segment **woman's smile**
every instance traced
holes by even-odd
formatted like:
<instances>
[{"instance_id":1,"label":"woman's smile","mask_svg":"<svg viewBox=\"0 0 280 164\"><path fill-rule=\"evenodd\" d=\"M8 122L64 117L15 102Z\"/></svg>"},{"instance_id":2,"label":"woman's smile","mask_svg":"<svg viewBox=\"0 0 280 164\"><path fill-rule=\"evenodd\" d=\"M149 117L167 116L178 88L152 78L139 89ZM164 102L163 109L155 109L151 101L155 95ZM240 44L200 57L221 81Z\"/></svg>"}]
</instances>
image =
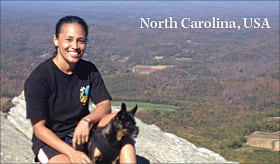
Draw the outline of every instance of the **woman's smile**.
<instances>
[{"instance_id":1,"label":"woman's smile","mask_svg":"<svg viewBox=\"0 0 280 164\"><path fill-rule=\"evenodd\" d=\"M81 56L80 52L74 51L69 51L68 54L72 57L76 58L80 58Z\"/></svg>"}]
</instances>

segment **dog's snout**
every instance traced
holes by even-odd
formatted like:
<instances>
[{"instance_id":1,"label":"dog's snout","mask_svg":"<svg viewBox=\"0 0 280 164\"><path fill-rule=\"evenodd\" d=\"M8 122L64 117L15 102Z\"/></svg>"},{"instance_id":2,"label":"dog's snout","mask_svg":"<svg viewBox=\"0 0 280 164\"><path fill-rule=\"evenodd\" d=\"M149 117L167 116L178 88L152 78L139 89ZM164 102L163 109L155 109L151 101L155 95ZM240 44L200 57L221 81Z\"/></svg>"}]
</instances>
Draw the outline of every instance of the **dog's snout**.
<instances>
[{"instance_id":1,"label":"dog's snout","mask_svg":"<svg viewBox=\"0 0 280 164\"><path fill-rule=\"evenodd\" d=\"M137 126L135 127L134 127L132 135L132 137L136 138L139 132L139 128Z\"/></svg>"}]
</instances>

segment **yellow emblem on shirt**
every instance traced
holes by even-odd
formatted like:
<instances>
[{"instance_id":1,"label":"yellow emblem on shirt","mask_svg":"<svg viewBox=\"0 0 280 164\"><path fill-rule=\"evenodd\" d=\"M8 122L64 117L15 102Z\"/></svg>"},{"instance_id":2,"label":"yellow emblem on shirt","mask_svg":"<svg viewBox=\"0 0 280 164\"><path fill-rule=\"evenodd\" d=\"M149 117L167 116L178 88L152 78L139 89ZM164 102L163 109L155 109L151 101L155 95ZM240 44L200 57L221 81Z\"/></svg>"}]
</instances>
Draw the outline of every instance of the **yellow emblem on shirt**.
<instances>
[{"instance_id":1,"label":"yellow emblem on shirt","mask_svg":"<svg viewBox=\"0 0 280 164\"><path fill-rule=\"evenodd\" d=\"M85 87L81 87L80 90L80 102L84 104L82 105L85 105L87 103L89 95L89 91L90 89L89 85Z\"/></svg>"}]
</instances>

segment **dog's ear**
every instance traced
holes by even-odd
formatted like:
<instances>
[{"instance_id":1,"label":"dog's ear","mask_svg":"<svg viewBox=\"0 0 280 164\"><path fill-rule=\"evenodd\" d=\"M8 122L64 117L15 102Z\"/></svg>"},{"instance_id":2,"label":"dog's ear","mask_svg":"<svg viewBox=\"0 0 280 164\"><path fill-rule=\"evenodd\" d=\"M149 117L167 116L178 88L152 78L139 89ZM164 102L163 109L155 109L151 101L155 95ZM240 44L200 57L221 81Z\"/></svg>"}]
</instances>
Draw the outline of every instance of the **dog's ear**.
<instances>
[{"instance_id":1,"label":"dog's ear","mask_svg":"<svg viewBox=\"0 0 280 164\"><path fill-rule=\"evenodd\" d=\"M123 102L121 105L121 110L118 112L117 117L119 119L121 119L121 116L125 115L123 114L126 113L126 106Z\"/></svg>"},{"instance_id":2,"label":"dog's ear","mask_svg":"<svg viewBox=\"0 0 280 164\"><path fill-rule=\"evenodd\" d=\"M126 107L125 103L122 103L121 112L125 113L126 111Z\"/></svg>"},{"instance_id":3,"label":"dog's ear","mask_svg":"<svg viewBox=\"0 0 280 164\"><path fill-rule=\"evenodd\" d=\"M121 110L122 112L126 112L126 107L125 103L122 103L121 106Z\"/></svg>"},{"instance_id":4,"label":"dog's ear","mask_svg":"<svg viewBox=\"0 0 280 164\"><path fill-rule=\"evenodd\" d=\"M136 103L136 106L130 111L129 112L134 116L136 112L138 107Z\"/></svg>"}]
</instances>

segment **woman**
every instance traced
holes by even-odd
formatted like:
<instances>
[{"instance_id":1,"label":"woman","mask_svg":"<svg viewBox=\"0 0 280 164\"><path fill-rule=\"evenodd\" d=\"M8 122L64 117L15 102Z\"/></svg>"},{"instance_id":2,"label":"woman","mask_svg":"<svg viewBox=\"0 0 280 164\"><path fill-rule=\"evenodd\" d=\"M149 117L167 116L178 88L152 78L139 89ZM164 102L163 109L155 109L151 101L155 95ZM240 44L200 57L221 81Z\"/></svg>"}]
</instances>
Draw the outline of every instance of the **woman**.
<instances>
[{"instance_id":1,"label":"woman","mask_svg":"<svg viewBox=\"0 0 280 164\"><path fill-rule=\"evenodd\" d=\"M106 88L100 74L94 64L81 59L85 51L87 42L88 31L88 27L85 21L79 17L73 16L67 16L60 19L56 25L56 31L53 40L56 50L53 57L38 65L28 78L25 83L24 89L25 93L27 108L27 118L31 119L33 129L32 148L38 160L42 163L89 163L91 162L86 153L85 143L88 141L90 129L94 123L100 126L105 126L115 114L111 114L110 102L111 97ZM136 163L136 158L134 146L128 142L121 148L120 159L120 163ZM96 105L96 109L90 114L88 110L88 101L89 97Z\"/></svg>"}]
</instances>

